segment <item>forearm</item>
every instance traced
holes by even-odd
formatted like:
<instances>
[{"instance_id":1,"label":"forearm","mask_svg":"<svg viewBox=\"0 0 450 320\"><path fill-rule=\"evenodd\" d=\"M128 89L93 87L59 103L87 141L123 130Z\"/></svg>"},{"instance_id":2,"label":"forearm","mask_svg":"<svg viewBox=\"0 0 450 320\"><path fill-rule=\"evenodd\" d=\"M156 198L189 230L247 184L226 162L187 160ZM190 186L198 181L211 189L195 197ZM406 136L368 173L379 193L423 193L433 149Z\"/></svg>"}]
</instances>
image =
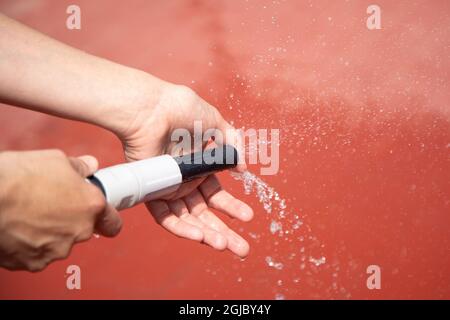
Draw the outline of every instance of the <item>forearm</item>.
<instances>
[{"instance_id":1,"label":"forearm","mask_svg":"<svg viewBox=\"0 0 450 320\"><path fill-rule=\"evenodd\" d=\"M151 104L148 100L157 95L163 82L141 71L123 66L112 62L86 53L59 42L0 14L0 101L19 106L63 117L92 123L116 132L125 128L117 128L123 123L127 123L134 115L136 108L129 107L134 105Z\"/></svg>"}]
</instances>

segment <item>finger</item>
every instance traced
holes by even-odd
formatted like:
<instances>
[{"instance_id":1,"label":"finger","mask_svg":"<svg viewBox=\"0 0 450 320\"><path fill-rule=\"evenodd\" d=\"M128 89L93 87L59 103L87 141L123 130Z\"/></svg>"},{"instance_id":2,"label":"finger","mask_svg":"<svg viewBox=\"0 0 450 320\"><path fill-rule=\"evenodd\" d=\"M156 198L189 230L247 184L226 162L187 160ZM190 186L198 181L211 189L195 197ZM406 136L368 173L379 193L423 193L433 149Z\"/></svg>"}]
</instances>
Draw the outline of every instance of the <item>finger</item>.
<instances>
[{"instance_id":1,"label":"finger","mask_svg":"<svg viewBox=\"0 0 450 320\"><path fill-rule=\"evenodd\" d=\"M203 211L207 210L207 205L203 197L197 188L196 190L194 190L188 195L183 198L183 200L188 208L189 212L195 216L197 216L201 215ZM217 230L217 227L213 229Z\"/></svg>"},{"instance_id":2,"label":"finger","mask_svg":"<svg viewBox=\"0 0 450 320\"><path fill-rule=\"evenodd\" d=\"M190 224L182 220L172 213L169 208L165 201L158 200L156 201L151 201L145 204L149 210L158 224L159 224L170 232L180 237L196 241L203 241L203 233L199 227Z\"/></svg>"},{"instance_id":3,"label":"finger","mask_svg":"<svg viewBox=\"0 0 450 320\"><path fill-rule=\"evenodd\" d=\"M205 119L205 130L211 128L215 128L221 131L221 134L216 136L215 142L218 144L227 144L231 145L235 147L238 153L238 164L236 168L237 171L242 172L246 170L245 156L243 140L242 134L241 130L236 130L231 124L226 121L218 110L218 109L212 106L202 99L200 100L206 110L212 110L211 115Z\"/></svg>"},{"instance_id":4,"label":"finger","mask_svg":"<svg viewBox=\"0 0 450 320\"><path fill-rule=\"evenodd\" d=\"M234 231L232 229L228 228L227 235L228 244L228 248L229 250L237 255L242 258L246 257L249 253L250 249L250 247L247 241Z\"/></svg>"},{"instance_id":5,"label":"finger","mask_svg":"<svg viewBox=\"0 0 450 320\"><path fill-rule=\"evenodd\" d=\"M204 224L196 217L190 214L183 200L178 199L173 201L168 202L170 210L178 217L182 220L201 229L203 233L203 242L208 245L217 250L222 250L226 249L227 245L227 239L220 233L214 230L209 228Z\"/></svg>"},{"instance_id":6,"label":"finger","mask_svg":"<svg viewBox=\"0 0 450 320\"><path fill-rule=\"evenodd\" d=\"M221 211L225 213L234 218L237 218L243 221L250 221L253 217L253 211L248 205L232 196L231 194L226 191L221 187L220 183L215 175L209 175L203 182L199 187L199 191L200 190L208 206Z\"/></svg>"},{"instance_id":7,"label":"finger","mask_svg":"<svg viewBox=\"0 0 450 320\"><path fill-rule=\"evenodd\" d=\"M244 140L242 134L242 130L238 130L234 128L234 127L227 123L226 128L221 130L226 130L225 138L223 143L234 146L237 152L237 165L235 170L239 172L244 172L247 168L245 160L245 151Z\"/></svg>"},{"instance_id":8,"label":"finger","mask_svg":"<svg viewBox=\"0 0 450 320\"><path fill-rule=\"evenodd\" d=\"M170 194L163 197L162 199L165 200L178 199L183 197L190 193L195 189L202 183L205 178L201 177L200 178L196 178L190 181L182 183L178 189L174 192Z\"/></svg>"},{"instance_id":9,"label":"finger","mask_svg":"<svg viewBox=\"0 0 450 320\"><path fill-rule=\"evenodd\" d=\"M73 243L73 242L67 239L61 239L61 241L59 241L51 246L49 257L52 261L59 260L63 260L67 258L70 254L72 249Z\"/></svg>"},{"instance_id":10,"label":"finger","mask_svg":"<svg viewBox=\"0 0 450 320\"><path fill-rule=\"evenodd\" d=\"M234 253L240 257L244 257L248 254L249 250L249 246L246 240L233 231L221 220L212 212L208 208L204 200L204 199L199 191L195 191L185 198L185 202L190 212L208 227L215 230L225 236L227 240L227 248Z\"/></svg>"},{"instance_id":11,"label":"finger","mask_svg":"<svg viewBox=\"0 0 450 320\"><path fill-rule=\"evenodd\" d=\"M95 225L95 229L98 234L108 237L113 237L117 235L120 231L122 227L122 220L117 210L110 205L108 203L103 213L98 216Z\"/></svg>"},{"instance_id":12,"label":"finger","mask_svg":"<svg viewBox=\"0 0 450 320\"><path fill-rule=\"evenodd\" d=\"M76 158L74 157L68 157L69 161L72 166L82 177L86 177L92 175L98 168L98 162L96 158L92 156L86 155L85 156L81 156Z\"/></svg>"}]
</instances>

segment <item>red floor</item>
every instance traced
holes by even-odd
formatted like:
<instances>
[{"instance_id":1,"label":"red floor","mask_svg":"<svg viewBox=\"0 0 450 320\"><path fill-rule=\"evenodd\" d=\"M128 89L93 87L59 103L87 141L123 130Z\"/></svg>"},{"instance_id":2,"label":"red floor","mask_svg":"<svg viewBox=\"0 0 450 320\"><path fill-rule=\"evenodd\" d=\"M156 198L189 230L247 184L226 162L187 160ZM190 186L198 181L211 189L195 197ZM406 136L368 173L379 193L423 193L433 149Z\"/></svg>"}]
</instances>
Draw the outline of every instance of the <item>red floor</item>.
<instances>
[{"instance_id":1,"label":"red floor","mask_svg":"<svg viewBox=\"0 0 450 320\"><path fill-rule=\"evenodd\" d=\"M450 1L377 1L382 13L382 30L369 31L365 26L367 1L107 1L76 1L82 9L82 31L70 31L65 28L66 7L75 1L26 1L0 0L1 11L54 37L88 52L145 70L170 81L190 85L217 107L237 126L260 128L277 128L281 130L280 173L263 178L287 200L287 213L300 215L305 223L294 238L281 238L269 232L270 218L253 195L244 196L242 185L225 174L221 175L224 185L251 204L257 215L252 223L230 223L250 241L252 253L244 262L228 253L218 253L204 246L178 239L158 227L142 206L123 212L124 226L122 233L115 239L94 239L75 247L70 257L37 274L0 270L0 298L223 298L253 298L272 299L281 294L287 299L316 298L389 298L450 298L450 28ZM89 153L96 155L104 166L122 161L121 146L111 134L94 127L8 107L0 106L0 149L60 148L73 155ZM80 265L82 273L82 290L69 291L65 284L65 269L70 264ZM381 266L382 290L368 290L366 286L366 267L372 264ZM282 270L267 267L266 256L285 264ZM311 257L326 256L326 263L317 267L307 260ZM302 257L306 257L306 268L301 268ZM258 173L258 165L250 168ZM249 233L260 236L254 240Z\"/></svg>"}]
</instances>

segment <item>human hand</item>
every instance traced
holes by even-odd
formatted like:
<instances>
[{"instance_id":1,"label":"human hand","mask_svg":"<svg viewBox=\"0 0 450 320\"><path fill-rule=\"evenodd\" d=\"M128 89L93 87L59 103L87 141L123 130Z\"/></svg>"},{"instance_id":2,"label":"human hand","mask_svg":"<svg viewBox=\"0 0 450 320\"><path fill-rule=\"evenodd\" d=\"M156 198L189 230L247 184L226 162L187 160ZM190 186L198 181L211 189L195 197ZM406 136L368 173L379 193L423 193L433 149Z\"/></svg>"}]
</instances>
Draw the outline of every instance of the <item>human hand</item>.
<instances>
[{"instance_id":1,"label":"human hand","mask_svg":"<svg viewBox=\"0 0 450 320\"><path fill-rule=\"evenodd\" d=\"M50 262L67 257L72 247L75 243L87 240L91 237L94 230L105 236L114 236L121 230L121 220L116 210L106 204L103 194L94 186L86 182L84 178L90 175L97 170L97 160L89 155L77 158L68 158L59 150L40 150L21 152L0 152L0 266L13 270L20 270L39 271L45 268Z\"/></svg>"},{"instance_id":2,"label":"human hand","mask_svg":"<svg viewBox=\"0 0 450 320\"><path fill-rule=\"evenodd\" d=\"M0 47L2 47L2 58L0 62L0 101L70 119L92 123L114 132L123 142L126 157L129 161L142 159L166 153L172 153L175 143L170 141L171 132L179 127L193 131L194 120L202 120L203 131L214 127L225 133L227 129L232 129L216 109L203 100L189 88L168 83L154 77L142 71L127 67L96 57L62 44L0 14L0 24L5 32L0 32ZM206 243L217 249L228 248L240 256L245 256L249 250L247 242L231 230L212 213L211 209L217 209L241 220L249 221L254 213L249 207L223 190L215 177L211 177L206 180L194 180L184 185L168 199L149 203L148 207L158 222L176 235ZM236 139L230 138L223 141L233 145ZM237 170L243 170L245 166L240 165ZM55 181L44 180L51 184ZM52 89L48 95L48 88Z\"/></svg>"},{"instance_id":3,"label":"human hand","mask_svg":"<svg viewBox=\"0 0 450 320\"><path fill-rule=\"evenodd\" d=\"M123 142L126 159L130 161L138 160L162 154L172 154L177 143L170 140L173 129L184 128L193 134L194 126L194 121L201 121L203 132L211 128L220 130L225 138L222 142L237 146L239 137L236 131L222 116L219 111L199 97L195 92L189 88L161 82L151 84L151 90L145 103L136 106L132 117L121 125L117 126L115 132ZM221 211L233 218L237 218L243 221L249 221L253 216L253 211L249 206L234 197L222 188L216 176L212 175L204 179L198 179L184 184L173 194L163 200L152 201L147 203L147 207L157 222L169 231L178 236L207 244L218 250L228 249L240 257L245 257L249 251L249 245L244 239L231 229L213 213L212 208ZM243 171L246 165L240 164L238 170ZM226 137L227 129L230 134Z\"/></svg>"}]
</instances>

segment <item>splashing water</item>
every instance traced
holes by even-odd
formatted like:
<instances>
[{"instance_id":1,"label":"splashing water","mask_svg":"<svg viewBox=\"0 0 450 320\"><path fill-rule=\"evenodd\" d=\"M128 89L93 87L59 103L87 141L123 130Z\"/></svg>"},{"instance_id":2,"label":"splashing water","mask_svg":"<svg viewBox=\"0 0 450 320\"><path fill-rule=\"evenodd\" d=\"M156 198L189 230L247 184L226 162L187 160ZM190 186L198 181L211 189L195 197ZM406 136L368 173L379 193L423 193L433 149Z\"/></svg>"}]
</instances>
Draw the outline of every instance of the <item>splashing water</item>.
<instances>
[{"instance_id":1,"label":"splashing water","mask_svg":"<svg viewBox=\"0 0 450 320\"><path fill-rule=\"evenodd\" d=\"M301 247L296 252L292 252L285 257L289 263L285 264L282 256L278 255L274 259L271 255L265 256L265 262L268 267L278 270L283 270L287 266L293 266L297 270L292 273L298 276L297 272L305 272L307 268L306 262L310 262L312 266L317 267L326 263L326 256L320 256L315 259L312 255L305 252L305 241L318 241L315 237L311 235L311 229L300 217L300 213L296 210L295 214L289 211L286 199L282 198L276 190L260 178L248 171L241 173L232 172L231 175L235 180L242 181L245 194L249 195L255 193L256 196L270 220L268 229L272 235L278 235L277 239L274 244L277 245L279 241L287 241L294 244L301 244ZM286 299L283 294L277 293L274 299ZM261 235L249 232L250 236L255 239L261 237ZM280 279L275 283L279 289L284 284ZM300 278L296 276L293 280L295 284L300 282ZM299 264L291 263L294 259L301 259Z\"/></svg>"},{"instance_id":2,"label":"splashing water","mask_svg":"<svg viewBox=\"0 0 450 320\"><path fill-rule=\"evenodd\" d=\"M282 233L282 226L281 222L278 222L274 220L273 219L270 225L270 231L273 235L274 234L277 232L278 232Z\"/></svg>"},{"instance_id":3,"label":"splashing water","mask_svg":"<svg viewBox=\"0 0 450 320\"><path fill-rule=\"evenodd\" d=\"M275 296L275 300L285 300L285 296L283 294L279 293L278 292Z\"/></svg>"},{"instance_id":4,"label":"splashing water","mask_svg":"<svg viewBox=\"0 0 450 320\"><path fill-rule=\"evenodd\" d=\"M316 267L321 266L319 265L325 264L326 260L326 257L322 256L322 257L316 259L316 258L311 257L309 258L309 262L313 263Z\"/></svg>"},{"instance_id":5,"label":"splashing water","mask_svg":"<svg viewBox=\"0 0 450 320\"><path fill-rule=\"evenodd\" d=\"M268 256L265 259L266 262L269 267L272 267L278 270L282 270L284 266L283 263L279 262L277 262L273 261L272 257Z\"/></svg>"},{"instance_id":6,"label":"splashing water","mask_svg":"<svg viewBox=\"0 0 450 320\"><path fill-rule=\"evenodd\" d=\"M241 173L231 172L231 176L236 180L243 182L244 192L248 195L255 191L258 199L267 214L273 216L269 229L273 235L278 232L282 233L284 229L285 233L291 233L295 230L299 229L303 224L303 222L297 214L291 215L287 209L286 200L280 197L279 193L260 178L248 171ZM291 222L290 228L284 228L282 223L280 220L286 219L289 214L291 217Z\"/></svg>"},{"instance_id":7,"label":"splashing water","mask_svg":"<svg viewBox=\"0 0 450 320\"><path fill-rule=\"evenodd\" d=\"M238 173L232 172L231 175L237 180L243 181L244 187L244 193L248 195L252 193L253 190L256 190L256 194L260 203L262 203L264 209L268 214L272 213L273 209L273 202L281 202L279 195L273 188L267 185L264 181L248 171L243 172L245 173Z\"/></svg>"}]
</instances>

